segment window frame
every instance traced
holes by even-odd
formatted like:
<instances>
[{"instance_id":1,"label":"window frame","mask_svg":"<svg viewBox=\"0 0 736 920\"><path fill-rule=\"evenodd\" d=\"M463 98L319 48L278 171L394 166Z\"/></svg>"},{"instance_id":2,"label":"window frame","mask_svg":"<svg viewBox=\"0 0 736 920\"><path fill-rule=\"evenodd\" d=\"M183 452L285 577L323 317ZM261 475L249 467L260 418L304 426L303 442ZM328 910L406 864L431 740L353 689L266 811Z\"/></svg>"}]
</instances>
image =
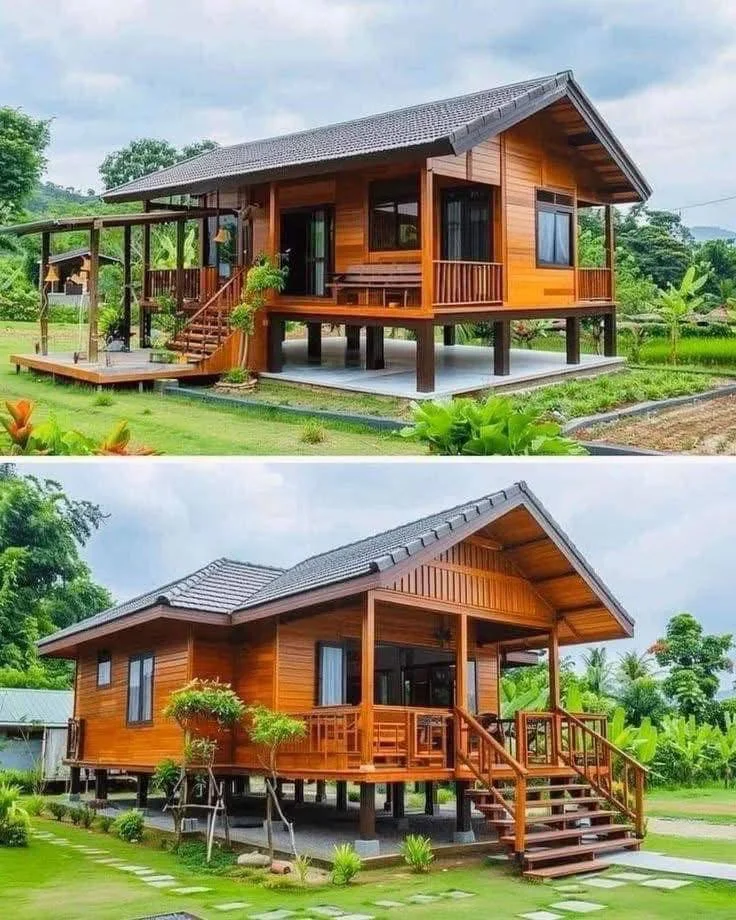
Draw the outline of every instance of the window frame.
<instances>
[{"instance_id":1,"label":"window frame","mask_svg":"<svg viewBox=\"0 0 736 920\"><path fill-rule=\"evenodd\" d=\"M126 725L129 727L135 727L152 725L154 720L154 695L155 665L156 659L153 651L139 653L129 657L128 661L127 684L126 707ZM131 674L131 668L134 662L140 662L141 672L141 682L139 686L139 704L138 709L140 714L142 707L143 696L142 692L143 684L143 662L150 658L151 660L151 689L150 693L151 705L151 714L149 719L139 719L131 720L130 716Z\"/></svg>"},{"instance_id":2,"label":"window frame","mask_svg":"<svg viewBox=\"0 0 736 920\"><path fill-rule=\"evenodd\" d=\"M96 685L97 689L102 689L110 687L112 684L112 656L110 652L106 651L99 651L97 657L97 662ZM107 682L100 682L100 665L106 662L109 667L109 674Z\"/></svg>"},{"instance_id":3,"label":"window frame","mask_svg":"<svg viewBox=\"0 0 736 920\"><path fill-rule=\"evenodd\" d=\"M368 183L367 194L367 251L379 253L398 252L411 252L420 251L422 247L421 217L422 213L421 186L419 174L409 176L401 176L390 179L374 179ZM397 188L403 185L406 190L411 183L412 193L384 195L379 197L393 201L394 211L394 235L393 246L374 246L374 202L377 198L376 191L378 187L388 188L393 185ZM411 245L400 245L400 225L398 205L415 201L417 206L417 240Z\"/></svg>"},{"instance_id":4,"label":"window frame","mask_svg":"<svg viewBox=\"0 0 736 920\"><path fill-rule=\"evenodd\" d=\"M335 272L335 256L336 234L335 228L336 220L334 203L324 203L320 204L297 206L280 209L278 218L279 224L279 239L282 235L282 223L285 216L296 214L313 214L319 211L324 211L325 237L325 259L304 260L313 262L322 261L324 266L325 294L305 294L289 293L286 288L280 296L304 299L314 299L321 302L332 298L331 285L331 280ZM287 276L287 289L288 287L288 274Z\"/></svg>"},{"instance_id":5,"label":"window frame","mask_svg":"<svg viewBox=\"0 0 736 920\"><path fill-rule=\"evenodd\" d=\"M493 190L491 186L467 185L449 185L441 189L440 202L440 245L441 257L443 261L493 264L495 247L494 228ZM473 203L482 203L487 209L487 232L485 239L488 259L469 259L463 255L458 259L451 259L447 250L449 239L448 205L453 197L461 203L462 210L461 229L461 249L463 243L469 243L471 239L466 239L466 234L472 235L471 207Z\"/></svg>"},{"instance_id":6,"label":"window frame","mask_svg":"<svg viewBox=\"0 0 736 920\"><path fill-rule=\"evenodd\" d=\"M345 701L347 700L348 678L348 654L347 643L343 641L319 640L315 646L316 663L315 674L315 704L316 708L329 708L348 705ZM324 648L338 649L342 655L342 692L341 694L343 702L339 703L322 703L322 652Z\"/></svg>"},{"instance_id":7,"label":"window frame","mask_svg":"<svg viewBox=\"0 0 736 920\"><path fill-rule=\"evenodd\" d=\"M479 712L478 679L478 665L477 658L473 657L466 660L466 678L467 696L468 710L473 717L477 716ZM470 705L471 689L472 684L472 694L475 704L474 710ZM472 675L473 679L471 683L470 675L472 665Z\"/></svg>"},{"instance_id":8,"label":"window frame","mask_svg":"<svg viewBox=\"0 0 736 920\"><path fill-rule=\"evenodd\" d=\"M537 268L568 271L576 268L577 255L575 241L575 233L576 223L575 219L576 209L574 197L563 192L557 192L548 188L536 187L535 192L535 259ZM539 216L540 212L556 214L564 214L569 216L569 247L570 259L569 263L548 262L540 259L540 245ZM552 201L540 200L540 194L551 196ZM558 198L563 200L558 202Z\"/></svg>"}]
</instances>

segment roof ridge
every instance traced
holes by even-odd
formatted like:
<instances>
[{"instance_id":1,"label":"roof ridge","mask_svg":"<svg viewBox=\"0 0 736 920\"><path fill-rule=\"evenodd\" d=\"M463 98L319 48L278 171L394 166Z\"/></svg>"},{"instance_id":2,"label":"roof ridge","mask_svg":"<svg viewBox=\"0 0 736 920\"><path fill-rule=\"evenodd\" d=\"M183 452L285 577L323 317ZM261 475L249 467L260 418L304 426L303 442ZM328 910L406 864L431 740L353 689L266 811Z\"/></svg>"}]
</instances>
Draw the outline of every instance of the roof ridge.
<instances>
[{"instance_id":1,"label":"roof ridge","mask_svg":"<svg viewBox=\"0 0 736 920\"><path fill-rule=\"evenodd\" d=\"M174 582L170 592L163 592L158 593L158 600L164 599L170 603L172 599L200 582L210 574L222 567L223 563L226 561L224 557L218 557L201 568Z\"/></svg>"},{"instance_id":2,"label":"roof ridge","mask_svg":"<svg viewBox=\"0 0 736 920\"><path fill-rule=\"evenodd\" d=\"M287 571L284 567L275 566L236 559L229 557L220 557L220 561L235 564L252 568L281 572Z\"/></svg>"}]
</instances>

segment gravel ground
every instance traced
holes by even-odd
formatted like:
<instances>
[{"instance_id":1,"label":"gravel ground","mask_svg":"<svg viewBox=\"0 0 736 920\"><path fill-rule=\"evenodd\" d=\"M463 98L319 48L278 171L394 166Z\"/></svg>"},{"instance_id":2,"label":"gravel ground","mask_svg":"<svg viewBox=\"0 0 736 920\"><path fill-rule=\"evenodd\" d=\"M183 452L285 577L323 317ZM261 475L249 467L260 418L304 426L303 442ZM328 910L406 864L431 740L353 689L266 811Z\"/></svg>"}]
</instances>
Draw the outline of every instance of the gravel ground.
<instances>
[{"instance_id":1,"label":"gravel ground","mask_svg":"<svg viewBox=\"0 0 736 920\"><path fill-rule=\"evenodd\" d=\"M718 839L736 841L736 825L718 825L696 820L660 818L650 817L648 821L648 830L653 833L691 838Z\"/></svg>"}]
</instances>

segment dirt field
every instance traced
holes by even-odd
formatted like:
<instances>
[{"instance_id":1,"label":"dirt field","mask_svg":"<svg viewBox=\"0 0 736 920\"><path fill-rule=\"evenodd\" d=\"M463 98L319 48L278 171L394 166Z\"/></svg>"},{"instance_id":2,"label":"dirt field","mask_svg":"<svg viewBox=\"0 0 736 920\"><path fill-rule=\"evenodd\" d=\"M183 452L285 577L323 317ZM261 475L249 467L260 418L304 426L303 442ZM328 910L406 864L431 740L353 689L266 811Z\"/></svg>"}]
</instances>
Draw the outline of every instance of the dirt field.
<instances>
[{"instance_id":1,"label":"dirt field","mask_svg":"<svg viewBox=\"0 0 736 920\"><path fill-rule=\"evenodd\" d=\"M613 443L666 452L705 455L736 455L736 395L721 398L594 427L576 432L575 437L581 440Z\"/></svg>"}]
</instances>

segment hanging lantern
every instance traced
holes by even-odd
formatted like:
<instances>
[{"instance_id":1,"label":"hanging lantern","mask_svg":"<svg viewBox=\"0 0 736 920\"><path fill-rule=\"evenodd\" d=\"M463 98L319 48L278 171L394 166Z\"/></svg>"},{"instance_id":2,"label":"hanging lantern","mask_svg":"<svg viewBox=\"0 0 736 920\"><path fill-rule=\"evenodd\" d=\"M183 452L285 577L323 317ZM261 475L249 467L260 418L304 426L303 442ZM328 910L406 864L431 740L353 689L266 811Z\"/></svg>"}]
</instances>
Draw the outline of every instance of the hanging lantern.
<instances>
[{"instance_id":1,"label":"hanging lantern","mask_svg":"<svg viewBox=\"0 0 736 920\"><path fill-rule=\"evenodd\" d=\"M220 226L214 238L214 242L220 244L228 242L230 238L230 234L228 230L224 227Z\"/></svg>"},{"instance_id":2,"label":"hanging lantern","mask_svg":"<svg viewBox=\"0 0 736 920\"><path fill-rule=\"evenodd\" d=\"M58 268L53 264L49 264L46 275L44 279L44 283L53 283L58 282L60 278Z\"/></svg>"}]
</instances>

